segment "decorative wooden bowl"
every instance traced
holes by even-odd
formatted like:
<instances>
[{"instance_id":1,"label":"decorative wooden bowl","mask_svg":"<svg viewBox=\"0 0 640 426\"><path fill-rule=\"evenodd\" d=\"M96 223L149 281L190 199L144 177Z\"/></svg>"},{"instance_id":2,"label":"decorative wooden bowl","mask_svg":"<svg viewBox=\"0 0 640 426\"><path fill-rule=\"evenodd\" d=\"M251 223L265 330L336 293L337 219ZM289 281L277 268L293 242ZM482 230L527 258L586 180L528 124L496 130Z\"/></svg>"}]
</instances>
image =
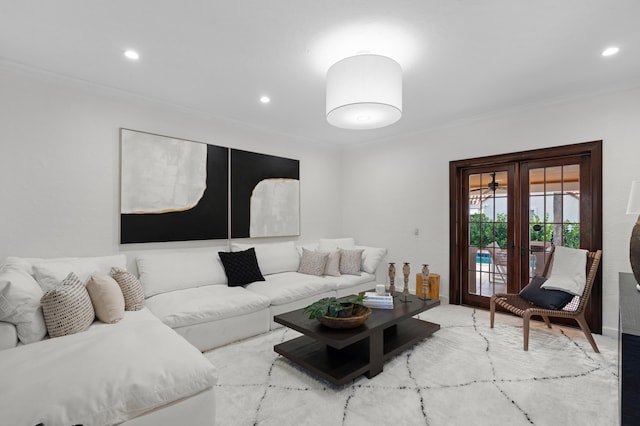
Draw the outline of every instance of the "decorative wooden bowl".
<instances>
[{"instance_id":1,"label":"decorative wooden bowl","mask_svg":"<svg viewBox=\"0 0 640 426\"><path fill-rule=\"evenodd\" d=\"M371 309L360 304L355 304L352 316L346 317L333 317L325 316L318 318L318 321L325 326L337 329L344 329L355 328L363 324L368 319L372 312Z\"/></svg>"}]
</instances>

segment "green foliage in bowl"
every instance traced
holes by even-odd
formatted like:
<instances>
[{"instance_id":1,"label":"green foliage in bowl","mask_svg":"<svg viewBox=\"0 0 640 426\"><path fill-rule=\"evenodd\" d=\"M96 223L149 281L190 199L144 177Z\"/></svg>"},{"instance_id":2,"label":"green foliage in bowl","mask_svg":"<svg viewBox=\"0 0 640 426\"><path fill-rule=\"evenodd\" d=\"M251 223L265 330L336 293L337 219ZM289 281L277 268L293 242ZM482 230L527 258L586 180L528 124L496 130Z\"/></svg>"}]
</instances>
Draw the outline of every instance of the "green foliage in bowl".
<instances>
[{"instance_id":1,"label":"green foliage in bowl","mask_svg":"<svg viewBox=\"0 0 640 426\"><path fill-rule=\"evenodd\" d=\"M361 303L364 299L364 294L357 296L350 296L338 299L334 297L323 298L304 308L303 312L309 315L309 319L316 319L325 316L327 316L335 318L339 316L339 312L355 304Z\"/></svg>"}]
</instances>

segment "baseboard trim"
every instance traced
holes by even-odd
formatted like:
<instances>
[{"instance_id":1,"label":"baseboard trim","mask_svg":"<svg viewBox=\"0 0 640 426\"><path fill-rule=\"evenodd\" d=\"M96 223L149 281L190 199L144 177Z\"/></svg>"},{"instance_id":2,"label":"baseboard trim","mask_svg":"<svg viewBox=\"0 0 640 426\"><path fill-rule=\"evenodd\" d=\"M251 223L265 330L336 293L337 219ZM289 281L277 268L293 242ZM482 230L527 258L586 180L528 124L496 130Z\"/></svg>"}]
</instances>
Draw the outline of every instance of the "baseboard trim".
<instances>
[{"instance_id":1,"label":"baseboard trim","mask_svg":"<svg viewBox=\"0 0 640 426\"><path fill-rule=\"evenodd\" d=\"M605 336L618 339L618 330L617 328L609 327L604 327L603 325L602 330L602 335Z\"/></svg>"}]
</instances>

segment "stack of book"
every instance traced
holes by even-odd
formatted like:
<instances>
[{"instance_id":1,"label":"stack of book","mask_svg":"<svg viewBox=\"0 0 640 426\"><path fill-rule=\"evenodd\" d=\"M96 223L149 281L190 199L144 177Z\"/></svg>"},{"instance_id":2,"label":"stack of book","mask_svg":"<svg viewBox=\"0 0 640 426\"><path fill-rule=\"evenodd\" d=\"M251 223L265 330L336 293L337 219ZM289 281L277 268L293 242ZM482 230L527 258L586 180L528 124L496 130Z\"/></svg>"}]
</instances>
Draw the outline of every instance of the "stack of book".
<instances>
[{"instance_id":1,"label":"stack of book","mask_svg":"<svg viewBox=\"0 0 640 426\"><path fill-rule=\"evenodd\" d=\"M393 296L389 293L385 293L380 295L375 292L365 292L365 298L362 304L370 308L381 309L393 309Z\"/></svg>"}]
</instances>

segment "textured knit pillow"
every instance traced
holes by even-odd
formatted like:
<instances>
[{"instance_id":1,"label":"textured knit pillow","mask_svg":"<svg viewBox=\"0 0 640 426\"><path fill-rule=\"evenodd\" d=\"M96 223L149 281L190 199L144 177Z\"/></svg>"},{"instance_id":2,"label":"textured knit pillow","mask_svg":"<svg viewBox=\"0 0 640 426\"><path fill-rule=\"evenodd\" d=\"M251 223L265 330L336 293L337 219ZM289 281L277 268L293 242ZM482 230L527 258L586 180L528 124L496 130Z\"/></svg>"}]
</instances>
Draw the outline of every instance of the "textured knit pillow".
<instances>
[{"instance_id":1,"label":"textured knit pillow","mask_svg":"<svg viewBox=\"0 0 640 426\"><path fill-rule=\"evenodd\" d=\"M540 307L550 309L559 310L563 308L573 299L573 295L564 291L558 290L547 289L540 287L545 283L546 278L539 276L535 276L528 285L521 290L519 294L522 298Z\"/></svg>"},{"instance_id":2,"label":"textured knit pillow","mask_svg":"<svg viewBox=\"0 0 640 426\"><path fill-rule=\"evenodd\" d=\"M46 292L41 298L41 302L46 326L50 337L58 337L76 333L87 329L95 319L95 312L89 295L84 285L76 275L72 272L63 280L60 286Z\"/></svg>"},{"instance_id":3,"label":"textured knit pillow","mask_svg":"<svg viewBox=\"0 0 640 426\"><path fill-rule=\"evenodd\" d=\"M297 272L304 274L320 276L324 274L325 268L329 254L328 252L312 251L303 248L299 267Z\"/></svg>"},{"instance_id":4,"label":"textured knit pillow","mask_svg":"<svg viewBox=\"0 0 640 426\"><path fill-rule=\"evenodd\" d=\"M125 311L136 311L142 309L144 305L144 295L143 288L139 280L132 274L121 268L114 267L111 271L111 276L119 285L124 298L125 307Z\"/></svg>"},{"instance_id":5,"label":"textured knit pillow","mask_svg":"<svg viewBox=\"0 0 640 426\"><path fill-rule=\"evenodd\" d=\"M340 262L340 274L360 275L362 260L363 249L355 249L351 250L343 249L341 253Z\"/></svg>"},{"instance_id":6,"label":"textured knit pillow","mask_svg":"<svg viewBox=\"0 0 640 426\"><path fill-rule=\"evenodd\" d=\"M341 250L339 249L328 252L328 257L325 266L324 270L323 275L333 276L336 277L340 276L340 266Z\"/></svg>"},{"instance_id":7,"label":"textured knit pillow","mask_svg":"<svg viewBox=\"0 0 640 426\"><path fill-rule=\"evenodd\" d=\"M97 318L104 323L110 324L115 323L123 318L125 309L125 304L122 292L117 282L112 277L104 275L93 274L89 280L86 286L88 292Z\"/></svg>"},{"instance_id":8,"label":"textured knit pillow","mask_svg":"<svg viewBox=\"0 0 640 426\"><path fill-rule=\"evenodd\" d=\"M239 286L258 281L266 281L259 268L254 247L247 250L236 252L218 252L226 273L229 286Z\"/></svg>"}]
</instances>

